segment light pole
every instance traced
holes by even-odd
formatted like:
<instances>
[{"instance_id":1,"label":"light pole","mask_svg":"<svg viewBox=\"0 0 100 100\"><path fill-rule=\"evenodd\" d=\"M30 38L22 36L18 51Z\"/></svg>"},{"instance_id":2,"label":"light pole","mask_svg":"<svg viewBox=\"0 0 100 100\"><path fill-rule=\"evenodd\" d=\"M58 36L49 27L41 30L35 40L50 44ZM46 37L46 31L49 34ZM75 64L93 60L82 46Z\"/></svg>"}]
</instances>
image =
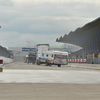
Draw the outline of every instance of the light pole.
<instances>
[{"instance_id":1,"label":"light pole","mask_svg":"<svg viewBox=\"0 0 100 100\"><path fill-rule=\"evenodd\" d=\"M32 40L33 44L34 42L34 47L36 47L36 42Z\"/></svg>"},{"instance_id":2,"label":"light pole","mask_svg":"<svg viewBox=\"0 0 100 100\"><path fill-rule=\"evenodd\" d=\"M27 44L28 44L28 48L30 48L30 41L28 41Z\"/></svg>"}]
</instances>

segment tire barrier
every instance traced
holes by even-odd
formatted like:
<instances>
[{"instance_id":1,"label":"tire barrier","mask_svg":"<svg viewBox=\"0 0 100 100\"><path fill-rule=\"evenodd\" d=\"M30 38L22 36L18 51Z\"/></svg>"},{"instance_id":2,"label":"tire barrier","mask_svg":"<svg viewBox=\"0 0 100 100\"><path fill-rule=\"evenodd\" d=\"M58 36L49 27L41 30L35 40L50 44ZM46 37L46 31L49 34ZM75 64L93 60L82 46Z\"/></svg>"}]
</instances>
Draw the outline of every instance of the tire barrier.
<instances>
[{"instance_id":1,"label":"tire barrier","mask_svg":"<svg viewBox=\"0 0 100 100\"><path fill-rule=\"evenodd\" d=\"M0 60L0 72L3 72L3 60Z\"/></svg>"},{"instance_id":2,"label":"tire barrier","mask_svg":"<svg viewBox=\"0 0 100 100\"><path fill-rule=\"evenodd\" d=\"M86 63L86 59L68 59L68 62L71 63Z\"/></svg>"}]
</instances>

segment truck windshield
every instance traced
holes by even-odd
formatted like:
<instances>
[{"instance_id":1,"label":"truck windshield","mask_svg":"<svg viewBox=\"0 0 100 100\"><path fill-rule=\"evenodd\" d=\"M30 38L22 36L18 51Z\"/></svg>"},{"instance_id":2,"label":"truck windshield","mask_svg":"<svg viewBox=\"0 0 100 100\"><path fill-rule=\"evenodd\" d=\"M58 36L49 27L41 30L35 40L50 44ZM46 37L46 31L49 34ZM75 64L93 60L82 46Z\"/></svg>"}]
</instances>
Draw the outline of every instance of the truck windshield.
<instances>
[{"instance_id":1,"label":"truck windshield","mask_svg":"<svg viewBox=\"0 0 100 100\"><path fill-rule=\"evenodd\" d=\"M67 59L67 55L55 55L55 58L63 59Z\"/></svg>"}]
</instances>

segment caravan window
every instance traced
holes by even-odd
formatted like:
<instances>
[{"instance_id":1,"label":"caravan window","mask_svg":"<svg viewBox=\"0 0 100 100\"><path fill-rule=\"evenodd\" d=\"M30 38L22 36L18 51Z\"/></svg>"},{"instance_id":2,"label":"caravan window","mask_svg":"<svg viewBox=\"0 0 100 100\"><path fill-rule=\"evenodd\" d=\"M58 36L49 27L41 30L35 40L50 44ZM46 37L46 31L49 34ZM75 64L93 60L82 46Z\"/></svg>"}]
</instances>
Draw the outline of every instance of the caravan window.
<instances>
[{"instance_id":1,"label":"caravan window","mask_svg":"<svg viewBox=\"0 0 100 100\"><path fill-rule=\"evenodd\" d=\"M41 55L44 56L44 54Z\"/></svg>"},{"instance_id":2,"label":"caravan window","mask_svg":"<svg viewBox=\"0 0 100 100\"><path fill-rule=\"evenodd\" d=\"M67 56L65 55L55 55L55 58L63 59L67 59Z\"/></svg>"},{"instance_id":3,"label":"caravan window","mask_svg":"<svg viewBox=\"0 0 100 100\"><path fill-rule=\"evenodd\" d=\"M46 54L46 57L48 57L48 54Z\"/></svg>"}]
</instances>

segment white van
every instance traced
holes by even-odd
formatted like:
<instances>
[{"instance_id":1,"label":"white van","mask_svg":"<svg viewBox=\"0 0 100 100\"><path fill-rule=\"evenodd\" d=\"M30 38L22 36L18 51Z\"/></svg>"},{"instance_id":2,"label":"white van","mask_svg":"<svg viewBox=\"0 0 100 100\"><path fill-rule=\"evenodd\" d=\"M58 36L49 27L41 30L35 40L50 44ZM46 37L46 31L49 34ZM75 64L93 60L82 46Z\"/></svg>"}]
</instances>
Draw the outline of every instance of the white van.
<instances>
[{"instance_id":1,"label":"white van","mask_svg":"<svg viewBox=\"0 0 100 100\"><path fill-rule=\"evenodd\" d=\"M42 51L45 51L43 50L48 51L50 48L49 44L37 44L36 50L37 52L36 51L37 55L37 59L39 59L41 56Z\"/></svg>"},{"instance_id":2,"label":"white van","mask_svg":"<svg viewBox=\"0 0 100 100\"><path fill-rule=\"evenodd\" d=\"M61 65L67 65L68 63L68 52L58 51L42 51L40 59L37 61L39 66L39 64L53 65L58 65L58 67L61 67Z\"/></svg>"}]
</instances>

